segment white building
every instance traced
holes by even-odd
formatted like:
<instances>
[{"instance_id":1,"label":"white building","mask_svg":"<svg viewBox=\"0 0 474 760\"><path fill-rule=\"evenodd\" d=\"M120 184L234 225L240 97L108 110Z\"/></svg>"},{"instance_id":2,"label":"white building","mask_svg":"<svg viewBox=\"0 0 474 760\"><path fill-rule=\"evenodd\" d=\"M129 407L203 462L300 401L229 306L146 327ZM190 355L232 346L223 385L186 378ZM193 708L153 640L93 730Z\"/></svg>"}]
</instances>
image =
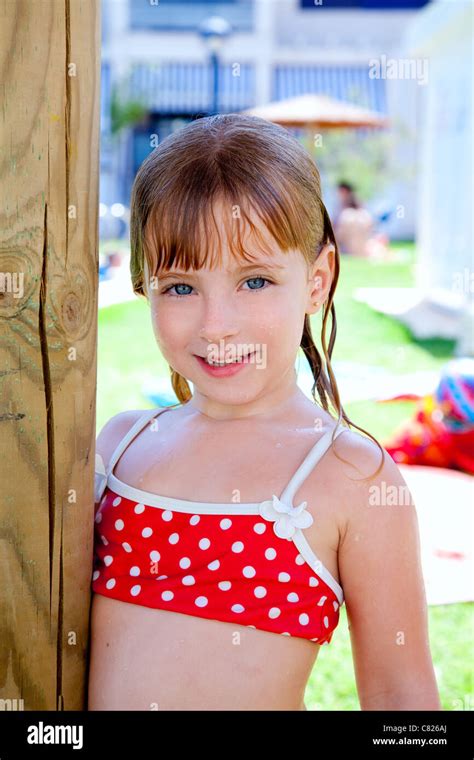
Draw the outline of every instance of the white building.
<instances>
[{"instance_id":1,"label":"white building","mask_svg":"<svg viewBox=\"0 0 474 760\"><path fill-rule=\"evenodd\" d=\"M234 29L220 52L219 111L234 111L308 92L320 92L367 107L389 116L398 141L392 156L393 180L383 191L392 207L402 211L392 217L388 231L394 239L412 238L414 234L417 202L415 187L415 163L417 103L424 85L417 76L393 79L387 76L384 63L400 56L401 45L407 29L420 9L428 0L266 0L223 0L219 2L182 2L167 0L103 0L102 29L103 58L102 69L102 121L101 200L108 205L118 201L128 205L132 181L138 167L151 149L150 133L157 134L160 141L171 130L197 116L207 114L211 106L212 73L207 48L196 30L199 22L214 14L227 19ZM114 147L108 147L109 114L111 87L116 82L131 97L140 98L148 109L145 123L123 131ZM374 62L379 64L379 76L372 75ZM331 198L326 200L331 213Z\"/></svg>"},{"instance_id":2,"label":"white building","mask_svg":"<svg viewBox=\"0 0 474 760\"><path fill-rule=\"evenodd\" d=\"M473 236L473 97L474 6L470 0L438 0L423 11L410 27L406 38L406 49L409 56L429 61L429 82L419 109L417 128L419 149L418 181L417 248L417 282L423 302L418 308L418 331L423 330L424 335L443 335L460 338L455 352L459 355L474 355L474 314L473 305L474 283Z\"/></svg>"}]
</instances>

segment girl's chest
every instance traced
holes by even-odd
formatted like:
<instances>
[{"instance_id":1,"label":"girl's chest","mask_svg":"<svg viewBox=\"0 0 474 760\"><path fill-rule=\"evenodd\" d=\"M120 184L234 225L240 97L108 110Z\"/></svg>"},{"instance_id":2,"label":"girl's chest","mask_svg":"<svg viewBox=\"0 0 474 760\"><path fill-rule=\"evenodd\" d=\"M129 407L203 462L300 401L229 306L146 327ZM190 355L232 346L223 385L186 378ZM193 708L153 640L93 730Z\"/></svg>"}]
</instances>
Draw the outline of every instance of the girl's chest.
<instances>
[{"instance_id":1,"label":"girl's chest","mask_svg":"<svg viewBox=\"0 0 474 760\"><path fill-rule=\"evenodd\" d=\"M148 494L158 494L174 500L175 509L179 502L189 502L197 515L209 513L209 505L218 505L212 525L218 525L216 517L220 516L219 525L229 523L234 516L236 533L245 520L239 521L239 514L249 509L247 505L258 505L281 495L314 441L314 437L296 441L294 445L262 440L258 446L246 439L230 441L226 439L206 441L167 441L166 446L157 441L155 445L152 436L140 448L128 449L116 465L114 472L116 477ZM324 464L320 463L303 481L292 499L294 507L307 501L306 511L312 516L312 524L302 531L312 551L338 584L339 578L337 555L339 539L338 495L332 492L330 479L326 474ZM273 534L275 549L283 541Z\"/></svg>"},{"instance_id":2,"label":"girl's chest","mask_svg":"<svg viewBox=\"0 0 474 760\"><path fill-rule=\"evenodd\" d=\"M204 537L209 541L226 531L226 537L233 535L236 543L241 542L243 534L249 536L247 514L253 510L257 515L259 505L273 500L273 496L279 497L304 457L310 444L298 442L298 447L284 447L263 441L258 448L248 443L245 450L240 446L231 449L228 441L206 441L205 447L197 441L180 441L174 444L172 439L165 444L157 442L155 447L143 446L141 451L128 449L115 467L115 477L143 492L142 500L146 503L147 496L159 495L166 498L161 504L176 514L179 523L181 503L186 502L186 510L192 509L196 521L200 514L212 533ZM312 553L338 584L339 574L337 557L339 540L338 500L331 493L330 483L321 465L307 475L293 496L293 505L297 506L306 501L306 509L313 522L302 531ZM277 537L272 530L273 543L270 551L287 549L285 539ZM273 522L264 522L257 529L274 528ZM247 542L242 557L252 550ZM255 543L262 540L260 536L253 534ZM210 512L214 517L205 521Z\"/></svg>"}]
</instances>

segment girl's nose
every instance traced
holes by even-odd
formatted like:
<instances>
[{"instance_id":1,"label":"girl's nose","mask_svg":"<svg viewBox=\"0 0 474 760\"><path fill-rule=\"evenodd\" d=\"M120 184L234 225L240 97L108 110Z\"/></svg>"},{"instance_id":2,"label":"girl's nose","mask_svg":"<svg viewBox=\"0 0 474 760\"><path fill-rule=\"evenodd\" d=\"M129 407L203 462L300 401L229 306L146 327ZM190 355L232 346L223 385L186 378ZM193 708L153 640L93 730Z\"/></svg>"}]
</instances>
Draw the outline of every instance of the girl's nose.
<instances>
[{"instance_id":1,"label":"girl's nose","mask_svg":"<svg viewBox=\"0 0 474 760\"><path fill-rule=\"evenodd\" d=\"M224 297L217 300L209 300L205 306L199 331L199 336L210 342L216 343L221 340L225 340L237 334L238 333L237 316L234 308Z\"/></svg>"},{"instance_id":2,"label":"girl's nose","mask_svg":"<svg viewBox=\"0 0 474 760\"><path fill-rule=\"evenodd\" d=\"M218 324L214 323L209 323L200 329L200 337L207 341L209 343L218 343L221 341L226 341L237 334L238 330L222 323Z\"/></svg>"}]
</instances>

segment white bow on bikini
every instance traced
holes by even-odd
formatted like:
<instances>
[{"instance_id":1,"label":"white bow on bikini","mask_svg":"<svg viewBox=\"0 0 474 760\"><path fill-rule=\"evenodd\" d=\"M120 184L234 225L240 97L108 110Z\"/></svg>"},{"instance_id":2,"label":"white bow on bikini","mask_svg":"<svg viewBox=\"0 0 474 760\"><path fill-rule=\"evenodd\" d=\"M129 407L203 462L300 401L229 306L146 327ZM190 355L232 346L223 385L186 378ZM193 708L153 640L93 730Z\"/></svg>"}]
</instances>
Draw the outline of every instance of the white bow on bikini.
<instances>
[{"instance_id":1,"label":"white bow on bikini","mask_svg":"<svg viewBox=\"0 0 474 760\"><path fill-rule=\"evenodd\" d=\"M99 503L102 497L106 487L107 483L107 475L105 467L104 462L100 454L95 454L95 472L94 495L94 502Z\"/></svg>"},{"instance_id":2,"label":"white bow on bikini","mask_svg":"<svg viewBox=\"0 0 474 760\"><path fill-rule=\"evenodd\" d=\"M313 517L306 509L307 503L305 500L295 507L289 504L284 503L274 494L271 499L260 503L259 508L260 515L266 519L274 522L273 528L276 535L281 538L291 539L297 528L306 528L313 524Z\"/></svg>"}]
</instances>

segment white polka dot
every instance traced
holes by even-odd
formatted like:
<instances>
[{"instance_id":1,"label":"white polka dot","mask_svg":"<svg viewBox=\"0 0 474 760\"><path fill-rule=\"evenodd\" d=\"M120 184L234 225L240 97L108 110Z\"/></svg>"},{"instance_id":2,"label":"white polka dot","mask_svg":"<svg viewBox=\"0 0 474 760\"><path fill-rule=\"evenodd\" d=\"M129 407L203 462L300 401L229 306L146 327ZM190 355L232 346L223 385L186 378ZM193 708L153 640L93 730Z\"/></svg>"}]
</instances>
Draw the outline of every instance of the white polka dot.
<instances>
[{"instance_id":1,"label":"white polka dot","mask_svg":"<svg viewBox=\"0 0 474 760\"><path fill-rule=\"evenodd\" d=\"M240 613L244 611L246 609L240 604L236 604L232 605L231 609L233 612Z\"/></svg>"},{"instance_id":2,"label":"white polka dot","mask_svg":"<svg viewBox=\"0 0 474 760\"><path fill-rule=\"evenodd\" d=\"M276 556L277 554L275 549L273 548L267 548L265 552L265 557L269 560L273 560Z\"/></svg>"},{"instance_id":3,"label":"white polka dot","mask_svg":"<svg viewBox=\"0 0 474 760\"><path fill-rule=\"evenodd\" d=\"M327 616L324 616L323 621L325 627L328 628L329 626L329 621Z\"/></svg>"},{"instance_id":4,"label":"white polka dot","mask_svg":"<svg viewBox=\"0 0 474 760\"><path fill-rule=\"evenodd\" d=\"M319 601L318 600L317 606L323 606L327 599L327 596L322 596Z\"/></svg>"},{"instance_id":5,"label":"white polka dot","mask_svg":"<svg viewBox=\"0 0 474 760\"><path fill-rule=\"evenodd\" d=\"M318 641L318 638L316 637L314 638L309 639L314 642Z\"/></svg>"},{"instance_id":6,"label":"white polka dot","mask_svg":"<svg viewBox=\"0 0 474 760\"><path fill-rule=\"evenodd\" d=\"M169 543L174 544L176 544L179 540L179 535L178 533L174 533L170 535L168 539Z\"/></svg>"},{"instance_id":7,"label":"white polka dot","mask_svg":"<svg viewBox=\"0 0 474 760\"><path fill-rule=\"evenodd\" d=\"M306 562L305 561L301 554L298 554L295 559L296 564L301 565L302 565Z\"/></svg>"},{"instance_id":8,"label":"white polka dot","mask_svg":"<svg viewBox=\"0 0 474 760\"><path fill-rule=\"evenodd\" d=\"M228 581L222 581L218 583L218 586L221 590L226 591L230 589L232 584Z\"/></svg>"},{"instance_id":9,"label":"white polka dot","mask_svg":"<svg viewBox=\"0 0 474 760\"><path fill-rule=\"evenodd\" d=\"M100 536L102 541L104 545L108 545L109 543L107 539L102 535Z\"/></svg>"},{"instance_id":10,"label":"white polka dot","mask_svg":"<svg viewBox=\"0 0 474 760\"><path fill-rule=\"evenodd\" d=\"M167 590L162 593L161 596L164 601L169 601L174 598L174 593L171 591Z\"/></svg>"},{"instance_id":11,"label":"white polka dot","mask_svg":"<svg viewBox=\"0 0 474 760\"><path fill-rule=\"evenodd\" d=\"M113 561L113 557L110 555L106 555L104 558L104 564L107 566L111 565Z\"/></svg>"},{"instance_id":12,"label":"white polka dot","mask_svg":"<svg viewBox=\"0 0 474 760\"><path fill-rule=\"evenodd\" d=\"M333 607L335 612L337 612L338 608L339 608L339 606L338 602L334 601L333 602Z\"/></svg>"},{"instance_id":13,"label":"white polka dot","mask_svg":"<svg viewBox=\"0 0 474 760\"><path fill-rule=\"evenodd\" d=\"M95 522L98 523L100 523L102 520L102 513L100 512L98 512L95 518Z\"/></svg>"},{"instance_id":14,"label":"white polka dot","mask_svg":"<svg viewBox=\"0 0 474 760\"><path fill-rule=\"evenodd\" d=\"M173 516L173 515L172 511L168 510L165 510L162 514L162 518L163 520L168 522L172 520Z\"/></svg>"},{"instance_id":15,"label":"white polka dot","mask_svg":"<svg viewBox=\"0 0 474 760\"><path fill-rule=\"evenodd\" d=\"M255 524L253 528L256 533L258 534L262 534L264 533L266 529L266 525L263 523L261 522L259 522Z\"/></svg>"},{"instance_id":16,"label":"white polka dot","mask_svg":"<svg viewBox=\"0 0 474 760\"><path fill-rule=\"evenodd\" d=\"M257 627L254 625L250 624L249 623L247 627L251 627L255 629Z\"/></svg>"},{"instance_id":17,"label":"white polka dot","mask_svg":"<svg viewBox=\"0 0 474 760\"><path fill-rule=\"evenodd\" d=\"M184 576L182 580L183 585L193 585L195 584L195 580L194 576L190 575L186 575L188 576Z\"/></svg>"},{"instance_id":18,"label":"white polka dot","mask_svg":"<svg viewBox=\"0 0 474 760\"><path fill-rule=\"evenodd\" d=\"M281 611L280 609L276 607L273 607L269 610L268 615L269 617L273 619L278 617L281 613Z\"/></svg>"},{"instance_id":19,"label":"white polka dot","mask_svg":"<svg viewBox=\"0 0 474 760\"><path fill-rule=\"evenodd\" d=\"M318 586L319 584L319 580L316 578L312 576L309 579L309 585L313 587Z\"/></svg>"},{"instance_id":20,"label":"white polka dot","mask_svg":"<svg viewBox=\"0 0 474 760\"><path fill-rule=\"evenodd\" d=\"M256 569L251 566L245 566L242 571L244 576L248 578L253 578L256 574Z\"/></svg>"},{"instance_id":21,"label":"white polka dot","mask_svg":"<svg viewBox=\"0 0 474 760\"><path fill-rule=\"evenodd\" d=\"M149 555L151 560L154 562L158 562L159 561L161 557L160 553L156 550L152 550Z\"/></svg>"},{"instance_id":22,"label":"white polka dot","mask_svg":"<svg viewBox=\"0 0 474 760\"><path fill-rule=\"evenodd\" d=\"M182 557L179 562L179 564L181 568L186 569L191 565L191 561L189 557Z\"/></svg>"},{"instance_id":23,"label":"white polka dot","mask_svg":"<svg viewBox=\"0 0 474 760\"><path fill-rule=\"evenodd\" d=\"M93 581L97 580L100 575L100 572L98 570L94 571L94 572L92 577Z\"/></svg>"},{"instance_id":24,"label":"white polka dot","mask_svg":"<svg viewBox=\"0 0 474 760\"><path fill-rule=\"evenodd\" d=\"M242 552L244 548L244 544L240 541L238 541L233 543L231 548L234 553L238 553Z\"/></svg>"},{"instance_id":25,"label":"white polka dot","mask_svg":"<svg viewBox=\"0 0 474 760\"><path fill-rule=\"evenodd\" d=\"M112 503L112 506L116 507L117 506L121 503L122 499L121 497L118 497L114 499Z\"/></svg>"},{"instance_id":26,"label":"white polka dot","mask_svg":"<svg viewBox=\"0 0 474 760\"><path fill-rule=\"evenodd\" d=\"M145 505L141 503L137 503L134 508L134 512L137 514L140 514L144 512L145 510Z\"/></svg>"},{"instance_id":27,"label":"white polka dot","mask_svg":"<svg viewBox=\"0 0 474 760\"><path fill-rule=\"evenodd\" d=\"M141 535L145 538L149 537L153 534L153 530L149 527L146 527L142 530Z\"/></svg>"},{"instance_id":28,"label":"white polka dot","mask_svg":"<svg viewBox=\"0 0 474 760\"><path fill-rule=\"evenodd\" d=\"M133 596L137 596L140 592L141 590L141 586L139 585L135 585L131 588L130 592Z\"/></svg>"},{"instance_id":29,"label":"white polka dot","mask_svg":"<svg viewBox=\"0 0 474 760\"><path fill-rule=\"evenodd\" d=\"M291 578L289 574L285 572L280 572L278 576L278 580L281 582L286 582L290 581Z\"/></svg>"},{"instance_id":30,"label":"white polka dot","mask_svg":"<svg viewBox=\"0 0 474 760\"><path fill-rule=\"evenodd\" d=\"M190 521L189 521L191 525L195 525L199 523L200 519L200 516L198 515L193 515L190 519Z\"/></svg>"},{"instance_id":31,"label":"white polka dot","mask_svg":"<svg viewBox=\"0 0 474 760\"><path fill-rule=\"evenodd\" d=\"M166 575L161 575L157 577L157 580L160 580L168 578L168 576Z\"/></svg>"},{"instance_id":32,"label":"white polka dot","mask_svg":"<svg viewBox=\"0 0 474 760\"><path fill-rule=\"evenodd\" d=\"M115 521L115 527L117 531L123 530L124 526L124 521L120 519L119 519Z\"/></svg>"},{"instance_id":33,"label":"white polka dot","mask_svg":"<svg viewBox=\"0 0 474 760\"><path fill-rule=\"evenodd\" d=\"M201 607L205 607L208 603L208 599L204 596L200 596L196 598L195 601L196 606Z\"/></svg>"},{"instance_id":34,"label":"white polka dot","mask_svg":"<svg viewBox=\"0 0 474 760\"><path fill-rule=\"evenodd\" d=\"M267 590L262 586L257 586L254 590L254 595L258 598L262 598L266 596L267 592Z\"/></svg>"},{"instance_id":35,"label":"white polka dot","mask_svg":"<svg viewBox=\"0 0 474 760\"><path fill-rule=\"evenodd\" d=\"M211 543L209 539L207 538L201 538L198 544L200 549L204 550L208 549Z\"/></svg>"},{"instance_id":36,"label":"white polka dot","mask_svg":"<svg viewBox=\"0 0 474 760\"><path fill-rule=\"evenodd\" d=\"M208 569L213 570L215 570L219 568L220 566L220 561L216 559L207 565Z\"/></svg>"},{"instance_id":37,"label":"white polka dot","mask_svg":"<svg viewBox=\"0 0 474 760\"><path fill-rule=\"evenodd\" d=\"M113 577L106 582L106 588L111 589L116 585L116 581Z\"/></svg>"},{"instance_id":38,"label":"white polka dot","mask_svg":"<svg viewBox=\"0 0 474 760\"><path fill-rule=\"evenodd\" d=\"M141 575L140 574L140 570L138 566L132 566L130 569L130 575L135 576Z\"/></svg>"},{"instance_id":39,"label":"white polka dot","mask_svg":"<svg viewBox=\"0 0 474 760\"><path fill-rule=\"evenodd\" d=\"M290 602L298 602L299 600L299 599L298 595L294 592L290 592L287 596L287 600Z\"/></svg>"},{"instance_id":40,"label":"white polka dot","mask_svg":"<svg viewBox=\"0 0 474 760\"><path fill-rule=\"evenodd\" d=\"M222 530L226 530L230 528L232 524L232 522L230 519L226 518L220 521L220 526Z\"/></svg>"},{"instance_id":41,"label":"white polka dot","mask_svg":"<svg viewBox=\"0 0 474 760\"><path fill-rule=\"evenodd\" d=\"M299 621L301 625L307 625L309 622L309 616L305 613L301 613L299 616Z\"/></svg>"},{"instance_id":42,"label":"white polka dot","mask_svg":"<svg viewBox=\"0 0 474 760\"><path fill-rule=\"evenodd\" d=\"M282 632L281 636L282 635L285 635L290 636L292 635L288 632Z\"/></svg>"},{"instance_id":43,"label":"white polka dot","mask_svg":"<svg viewBox=\"0 0 474 760\"><path fill-rule=\"evenodd\" d=\"M132 548L128 542L123 542L122 545L125 551L130 552L128 553L132 552Z\"/></svg>"}]
</instances>

